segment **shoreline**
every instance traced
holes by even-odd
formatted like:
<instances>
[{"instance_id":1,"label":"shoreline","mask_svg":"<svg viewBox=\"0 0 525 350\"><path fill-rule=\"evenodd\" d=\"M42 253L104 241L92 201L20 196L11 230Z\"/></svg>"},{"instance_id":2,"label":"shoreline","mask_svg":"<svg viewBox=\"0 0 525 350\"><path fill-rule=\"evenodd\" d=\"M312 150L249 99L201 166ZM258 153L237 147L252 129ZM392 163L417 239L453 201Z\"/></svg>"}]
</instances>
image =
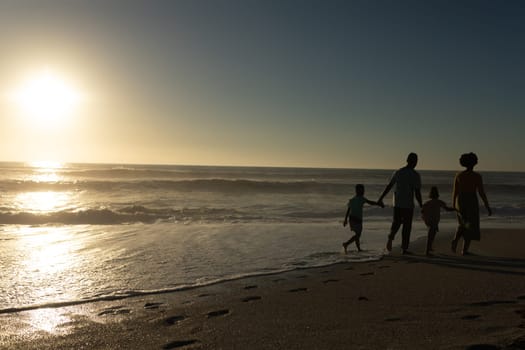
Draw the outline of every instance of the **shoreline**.
<instances>
[{"instance_id":1,"label":"shoreline","mask_svg":"<svg viewBox=\"0 0 525 350\"><path fill-rule=\"evenodd\" d=\"M343 261L316 266L304 267L298 267L271 272L257 272L235 277L228 277L224 279L216 280L207 282L200 285L184 285L170 289L166 289L134 292L127 295L110 295L97 298L65 301L59 301L40 304L35 304L23 306L0 309L0 315L5 314L9 314L48 308L57 308L102 302L115 301L141 297L146 297L165 294L178 293L199 289L246 279L254 279L290 273L300 271L306 271L314 269L328 268L342 264L357 264L375 262L382 260L384 256L383 255L378 258L367 258L370 260L353 260Z\"/></svg>"},{"instance_id":2,"label":"shoreline","mask_svg":"<svg viewBox=\"0 0 525 350\"><path fill-rule=\"evenodd\" d=\"M483 229L481 242L473 242L471 251L476 255L464 257L450 253L450 234L438 233L435 244L436 256L428 258L423 255L425 242L422 238L410 244L414 255L402 257L398 248L377 262L343 263L237 279L185 290L64 306L0 314L0 347L8 349L226 349L343 349L347 348L364 349L465 349L476 344L489 344L494 349L505 349L514 343L514 349L525 349L525 229L498 229Z\"/></svg>"}]
</instances>

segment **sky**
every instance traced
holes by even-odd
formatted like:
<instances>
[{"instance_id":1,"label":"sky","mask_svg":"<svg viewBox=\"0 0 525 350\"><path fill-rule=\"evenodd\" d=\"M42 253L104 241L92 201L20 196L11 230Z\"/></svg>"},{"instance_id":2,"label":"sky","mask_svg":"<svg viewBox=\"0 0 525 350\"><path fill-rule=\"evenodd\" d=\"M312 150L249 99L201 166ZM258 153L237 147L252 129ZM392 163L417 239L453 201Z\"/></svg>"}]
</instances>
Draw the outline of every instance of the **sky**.
<instances>
[{"instance_id":1,"label":"sky","mask_svg":"<svg viewBox=\"0 0 525 350\"><path fill-rule=\"evenodd\" d=\"M480 170L525 171L524 150L525 108L525 3L521 1L285 0L147 0L141 1L85 0L1 0L0 5L0 161L43 161L161 164L179 164L392 169L403 165L409 152L418 152L420 169L459 169L458 158L464 152L477 152ZM43 74L50 74L66 88L61 90L46 82L21 102L12 96ZM35 96L57 90L62 91L50 97ZM54 109L41 99L54 101Z\"/></svg>"}]
</instances>

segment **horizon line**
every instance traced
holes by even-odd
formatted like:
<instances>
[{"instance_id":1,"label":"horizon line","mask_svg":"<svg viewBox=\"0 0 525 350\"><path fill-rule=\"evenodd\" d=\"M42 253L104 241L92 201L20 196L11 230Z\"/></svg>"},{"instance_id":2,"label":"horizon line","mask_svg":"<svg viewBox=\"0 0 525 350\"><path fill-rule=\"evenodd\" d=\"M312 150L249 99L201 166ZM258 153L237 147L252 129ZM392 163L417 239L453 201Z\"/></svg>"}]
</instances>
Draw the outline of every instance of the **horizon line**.
<instances>
[{"instance_id":1,"label":"horizon line","mask_svg":"<svg viewBox=\"0 0 525 350\"><path fill-rule=\"evenodd\" d=\"M94 165L108 165L131 166L156 166L205 167L241 168L263 168L286 169L308 169L341 170L366 170L391 171L403 167L383 168L344 167L311 166L297 166L289 165L291 166L275 165L255 165L215 164L187 164L165 163L145 163L123 162L119 163L115 162L89 162L52 161L55 163L62 164ZM20 164L29 165L40 161L10 161L0 160L0 164ZM459 171L462 169L444 169L418 168L419 171L442 171L446 172ZM521 173L525 173L525 170L492 170L486 169L480 171L489 172L500 172Z\"/></svg>"}]
</instances>

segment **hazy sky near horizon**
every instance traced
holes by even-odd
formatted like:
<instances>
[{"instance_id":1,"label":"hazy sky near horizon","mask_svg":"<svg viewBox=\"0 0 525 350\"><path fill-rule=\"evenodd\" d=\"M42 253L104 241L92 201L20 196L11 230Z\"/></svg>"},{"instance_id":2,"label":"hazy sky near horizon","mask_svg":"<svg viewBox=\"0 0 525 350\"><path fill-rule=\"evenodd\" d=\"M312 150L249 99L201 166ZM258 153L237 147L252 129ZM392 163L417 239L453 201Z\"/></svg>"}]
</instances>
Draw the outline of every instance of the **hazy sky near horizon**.
<instances>
[{"instance_id":1,"label":"hazy sky near horizon","mask_svg":"<svg viewBox=\"0 0 525 350\"><path fill-rule=\"evenodd\" d=\"M4 0L0 2L0 93L0 139L0 160L13 161L47 160L81 162L144 163L375 168L401 167L409 151L418 152L422 169L457 169L460 153L474 151L480 158L479 169L525 171L525 117L525 1L437 1L235 0L155 0L133 1ZM53 72L84 96L65 117L38 120L22 116L8 95L15 86L44 70Z\"/></svg>"}]
</instances>

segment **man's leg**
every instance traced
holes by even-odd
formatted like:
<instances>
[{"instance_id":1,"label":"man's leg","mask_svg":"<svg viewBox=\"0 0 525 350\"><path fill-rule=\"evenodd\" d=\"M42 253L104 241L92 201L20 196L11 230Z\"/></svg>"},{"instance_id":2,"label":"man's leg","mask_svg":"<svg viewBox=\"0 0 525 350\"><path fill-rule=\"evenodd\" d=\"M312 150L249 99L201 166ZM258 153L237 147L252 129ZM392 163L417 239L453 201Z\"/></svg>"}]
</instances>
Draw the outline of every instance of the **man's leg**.
<instances>
[{"instance_id":1,"label":"man's leg","mask_svg":"<svg viewBox=\"0 0 525 350\"><path fill-rule=\"evenodd\" d=\"M389 237L388 235L387 247L386 247L388 251L392 251L392 242L394 239L401 225L402 221L401 209L396 207L394 207L393 214L393 219L391 227Z\"/></svg>"},{"instance_id":2,"label":"man's leg","mask_svg":"<svg viewBox=\"0 0 525 350\"><path fill-rule=\"evenodd\" d=\"M402 235L402 248L404 252L408 250L408 248L410 241L411 230L412 226L413 214L413 208L402 208L402 220L403 224Z\"/></svg>"}]
</instances>

